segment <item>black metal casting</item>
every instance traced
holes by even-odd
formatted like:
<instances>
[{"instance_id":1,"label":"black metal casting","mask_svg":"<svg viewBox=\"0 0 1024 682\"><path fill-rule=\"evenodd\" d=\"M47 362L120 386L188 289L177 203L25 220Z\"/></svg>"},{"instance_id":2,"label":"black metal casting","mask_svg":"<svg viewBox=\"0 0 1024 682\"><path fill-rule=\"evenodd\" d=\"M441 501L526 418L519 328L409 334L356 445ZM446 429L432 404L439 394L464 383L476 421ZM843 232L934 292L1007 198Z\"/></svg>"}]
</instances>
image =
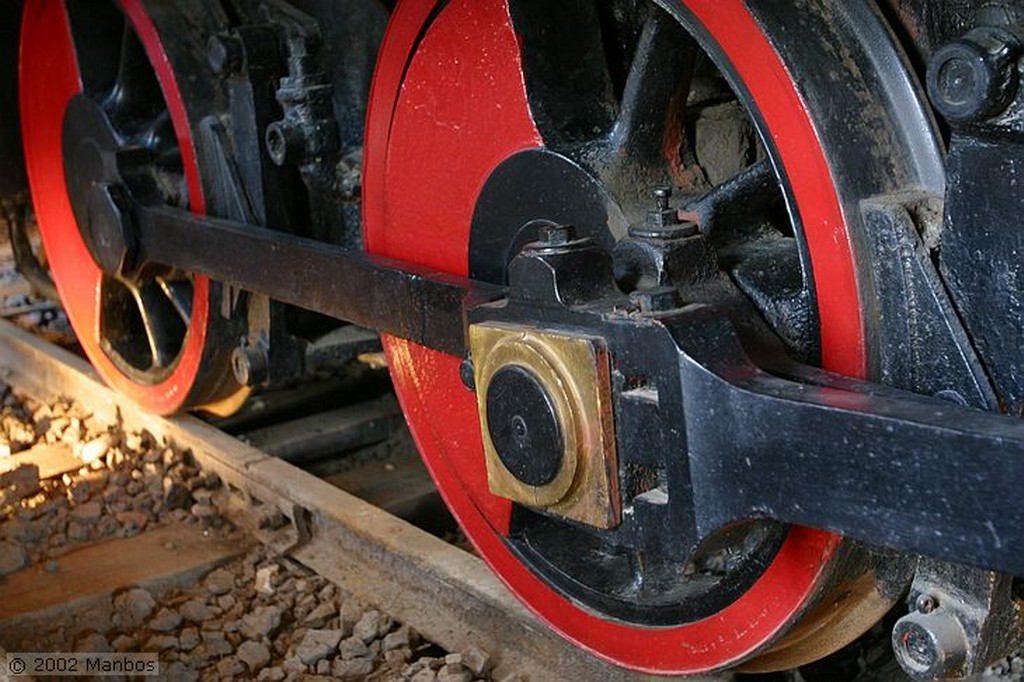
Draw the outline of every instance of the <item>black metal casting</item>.
<instances>
[{"instance_id":1,"label":"black metal casting","mask_svg":"<svg viewBox=\"0 0 1024 682\"><path fill-rule=\"evenodd\" d=\"M248 291L265 294L276 300L420 343L457 356L465 353L465 309L502 297L505 289L346 248L251 225L205 217L165 208L136 205L135 218L138 231L139 261L170 263L187 271L205 274Z\"/></svg>"},{"instance_id":2,"label":"black metal casting","mask_svg":"<svg viewBox=\"0 0 1024 682\"><path fill-rule=\"evenodd\" d=\"M1024 342L1024 251L1024 234L1018 225L1024 209L1024 198L1019 190L1017 176L1024 171L1024 94L1018 86L1020 75L1016 59L1021 53L1021 41L1011 27L981 27L937 51L929 67L929 92L937 108L953 126L947 162L947 182L944 223L939 246L939 268L951 299L994 389L1001 410L1019 416L1024 412L1024 372L1020 358ZM957 73L959 78L943 74L948 71Z\"/></svg>"},{"instance_id":3,"label":"black metal casting","mask_svg":"<svg viewBox=\"0 0 1024 682\"><path fill-rule=\"evenodd\" d=\"M10 201L25 192L27 185L25 174L19 122L18 91L18 36L23 0L19 0L12 2L6 2L0 9L0 111L4 112L4 122L0 127L0 202ZM5 222L9 222L4 212L0 211L0 230Z\"/></svg>"},{"instance_id":4,"label":"black metal casting","mask_svg":"<svg viewBox=\"0 0 1024 682\"><path fill-rule=\"evenodd\" d=\"M531 286L513 288L509 305L484 307L472 314L481 319L529 320L532 324L584 328L613 340L611 353L621 361L639 352L652 361L642 372L620 371L623 377L643 376L656 394L661 424L652 431L683 437L678 424L685 424L685 439L659 445L653 452L688 453L689 466L661 466L670 480L669 505L680 518L675 541L688 552L718 529L740 519L762 517L830 529L871 542L1017 574L1024 574L1024 558L1014 548L1024 541L1024 510L1015 503L1017 482L1024 479L1024 423L803 368L804 384L768 375L749 362L727 319L707 307L691 306L678 311L645 313L618 292L612 281L611 262L594 244L577 249L541 245L514 261L512 271ZM175 209L134 205L138 247L135 261L169 264L461 356L465 351L466 312L505 294L503 289L261 228L191 214ZM961 472L953 493L946 475L953 470ZM639 450L620 445L620 453Z\"/></svg>"},{"instance_id":5,"label":"black metal casting","mask_svg":"<svg viewBox=\"0 0 1024 682\"><path fill-rule=\"evenodd\" d=\"M486 399L488 429L497 454L505 466L518 480L533 486L541 486L551 482L559 472L563 457L564 441L558 416L551 398L537 377L525 367L511 365L498 370L489 383Z\"/></svg>"},{"instance_id":6,"label":"black metal casting","mask_svg":"<svg viewBox=\"0 0 1024 682\"><path fill-rule=\"evenodd\" d=\"M973 568L923 558L919 563L907 599L909 612L898 620L892 632L893 649L898 661L911 678L923 682L939 679L975 679L990 665L1018 645L1024 633L1011 577Z\"/></svg>"}]
</instances>

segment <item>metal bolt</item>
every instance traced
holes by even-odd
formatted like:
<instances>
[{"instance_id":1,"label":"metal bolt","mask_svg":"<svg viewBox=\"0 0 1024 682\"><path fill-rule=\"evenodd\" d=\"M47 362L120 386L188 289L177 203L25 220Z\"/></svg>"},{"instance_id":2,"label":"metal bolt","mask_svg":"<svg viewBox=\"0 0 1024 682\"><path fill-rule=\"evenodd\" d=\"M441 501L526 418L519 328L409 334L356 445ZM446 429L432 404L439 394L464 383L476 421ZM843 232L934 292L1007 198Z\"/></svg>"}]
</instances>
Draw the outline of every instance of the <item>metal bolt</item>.
<instances>
[{"instance_id":1,"label":"metal bolt","mask_svg":"<svg viewBox=\"0 0 1024 682\"><path fill-rule=\"evenodd\" d=\"M233 350L231 359L234 376L239 384L245 386L254 386L265 382L269 377L269 359L267 350L264 343L258 342L252 343L247 340L243 340L242 344Z\"/></svg>"},{"instance_id":2,"label":"metal bolt","mask_svg":"<svg viewBox=\"0 0 1024 682\"><path fill-rule=\"evenodd\" d=\"M670 199L672 195L671 187L663 186L653 189L652 194L655 202L655 206L654 210L648 212L646 221L648 226L653 227L663 227L680 224L680 220L678 216L678 212L674 209L670 208Z\"/></svg>"},{"instance_id":3,"label":"metal bolt","mask_svg":"<svg viewBox=\"0 0 1024 682\"><path fill-rule=\"evenodd\" d=\"M279 167L289 163L297 163L301 162L305 149L305 139L301 130L296 126L282 120L268 125L265 134L265 144L267 152L272 162Z\"/></svg>"},{"instance_id":4,"label":"metal bolt","mask_svg":"<svg viewBox=\"0 0 1024 682\"><path fill-rule=\"evenodd\" d=\"M460 378L464 386L471 391L475 391L476 387L475 380L475 370L473 362L468 356L461 361L459 370Z\"/></svg>"},{"instance_id":5,"label":"metal bolt","mask_svg":"<svg viewBox=\"0 0 1024 682\"><path fill-rule=\"evenodd\" d=\"M936 51L929 64L927 72L927 87L929 96L938 111L949 121L955 123L979 122L997 116L1006 109L1016 92L1018 77L1015 62L1020 46L1020 40L1008 29L991 26L984 26L975 29L962 38L947 44Z\"/></svg>"},{"instance_id":6,"label":"metal bolt","mask_svg":"<svg viewBox=\"0 0 1024 682\"><path fill-rule=\"evenodd\" d=\"M681 298L676 288L665 286L661 286L633 291L630 295L631 302L638 306L642 313L662 312L679 308L681 304Z\"/></svg>"},{"instance_id":7,"label":"metal bolt","mask_svg":"<svg viewBox=\"0 0 1024 682\"><path fill-rule=\"evenodd\" d=\"M89 192L87 202L87 242L91 254L99 267L108 274L126 273L131 267L135 258L136 236L130 197L126 188L118 184L99 184L93 186Z\"/></svg>"},{"instance_id":8,"label":"metal bolt","mask_svg":"<svg viewBox=\"0 0 1024 682\"><path fill-rule=\"evenodd\" d=\"M936 598L931 595L922 593L917 598L915 602L915 607L918 612L925 614L930 613L936 609L938 605Z\"/></svg>"},{"instance_id":9,"label":"metal bolt","mask_svg":"<svg viewBox=\"0 0 1024 682\"><path fill-rule=\"evenodd\" d=\"M244 59L244 49L242 43L237 37L226 34L219 34L211 37L207 43L207 62L215 74L224 77L237 73L241 70Z\"/></svg>"},{"instance_id":10,"label":"metal bolt","mask_svg":"<svg viewBox=\"0 0 1024 682\"><path fill-rule=\"evenodd\" d=\"M952 614L939 611L933 611L929 613L913 612L901 618L893 628L892 643L894 653L901 667L915 680L942 679L959 676L966 662L969 644L965 630L961 624Z\"/></svg>"},{"instance_id":11,"label":"metal bolt","mask_svg":"<svg viewBox=\"0 0 1024 682\"><path fill-rule=\"evenodd\" d=\"M663 186L653 189L652 194L655 204L655 208L647 213L644 225L638 225L630 226L629 233L630 237L645 239L680 239L695 235L698 230L696 223L689 221L681 221L677 210L669 205L673 190L669 187Z\"/></svg>"},{"instance_id":12,"label":"metal bolt","mask_svg":"<svg viewBox=\"0 0 1024 682\"><path fill-rule=\"evenodd\" d=\"M565 224L559 225L543 225L538 228L538 240L540 244L547 247L562 246L576 239L576 231L574 226Z\"/></svg>"}]
</instances>

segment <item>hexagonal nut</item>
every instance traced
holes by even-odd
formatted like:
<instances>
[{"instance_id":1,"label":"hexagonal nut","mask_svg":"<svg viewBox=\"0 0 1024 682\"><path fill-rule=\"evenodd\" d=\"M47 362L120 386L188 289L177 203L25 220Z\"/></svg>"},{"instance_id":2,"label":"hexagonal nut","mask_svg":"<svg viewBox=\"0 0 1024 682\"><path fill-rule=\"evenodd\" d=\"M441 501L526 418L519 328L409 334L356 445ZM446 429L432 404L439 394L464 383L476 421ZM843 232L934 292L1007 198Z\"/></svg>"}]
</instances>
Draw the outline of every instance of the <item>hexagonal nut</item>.
<instances>
[{"instance_id":1,"label":"hexagonal nut","mask_svg":"<svg viewBox=\"0 0 1024 682\"><path fill-rule=\"evenodd\" d=\"M910 677L916 680L928 680L960 677L967 659L969 644L966 631L954 615L939 610L927 613L913 612L902 617L894 627L892 635L893 650L899 664Z\"/></svg>"},{"instance_id":2,"label":"hexagonal nut","mask_svg":"<svg viewBox=\"0 0 1024 682\"><path fill-rule=\"evenodd\" d=\"M83 236L92 257L102 271L109 275L123 274L129 271L133 265L137 246L133 208L127 188L117 184L96 184L89 190L87 208L88 224L83 231Z\"/></svg>"}]
</instances>

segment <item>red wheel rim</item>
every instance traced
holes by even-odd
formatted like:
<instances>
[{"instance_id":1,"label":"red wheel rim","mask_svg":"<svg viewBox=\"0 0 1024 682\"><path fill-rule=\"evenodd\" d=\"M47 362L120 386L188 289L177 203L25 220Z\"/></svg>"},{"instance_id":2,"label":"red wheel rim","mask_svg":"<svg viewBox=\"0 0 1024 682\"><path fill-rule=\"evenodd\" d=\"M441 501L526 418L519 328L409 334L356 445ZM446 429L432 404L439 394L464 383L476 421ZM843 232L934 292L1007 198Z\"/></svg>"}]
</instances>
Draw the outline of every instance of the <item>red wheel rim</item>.
<instances>
[{"instance_id":1,"label":"red wheel rim","mask_svg":"<svg viewBox=\"0 0 1024 682\"><path fill-rule=\"evenodd\" d=\"M62 151L62 132L65 111L70 100L83 89L66 6L63 0L40 0L26 4L23 17L19 64L20 106L27 172L43 242L60 296L84 351L104 380L147 410L167 414L184 407L199 376L204 347L208 337L210 284L206 278L194 277L191 323L172 373L157 384L142 384L119 370L100 346L99 297L102 274L92 259L76 225L66 187ZM185 105L174 74L155 27L140 0L123 0L121 7L141 41L160 82L182 157L192 211L205 213L205 202Z\"/></svg>"},{"instance_id":2,"label":"red wheel rim","mask_svg":"<svg viewBox=\"0 0 1024 682\"><path fill-rule=\"evenodd\" d=\"M434 18L435 2L424 0L402 4L394 15L379 61L371 99L364 173L366 241L368 250L467 275L469 233L474 199L492 169L511 153L543 145L526 101L518 42L505 1L451 2ZM575 643L619 665L660 674L698 674L735 665L772 642L791 625L819 592L841 537L812 529L793 527L773 563L747 592L716 615L683 626L653 629L608 621L580 609L542 582L516 559L501 537L508 529L511 503L488 494L475 397L460 384L459 360L397 339L385 339L392 375L413 434L442 494L482 556L517 595L545 621ZM717 41L750 92L767 127L778 144L782 164L793 187L815 273L825 368L856 377L865 372L865 346L848 229L811 118L786 68L740 0L687 0L686 7ZM445 102L474 103L444 107Z\"/></svg>"}]
</instances>

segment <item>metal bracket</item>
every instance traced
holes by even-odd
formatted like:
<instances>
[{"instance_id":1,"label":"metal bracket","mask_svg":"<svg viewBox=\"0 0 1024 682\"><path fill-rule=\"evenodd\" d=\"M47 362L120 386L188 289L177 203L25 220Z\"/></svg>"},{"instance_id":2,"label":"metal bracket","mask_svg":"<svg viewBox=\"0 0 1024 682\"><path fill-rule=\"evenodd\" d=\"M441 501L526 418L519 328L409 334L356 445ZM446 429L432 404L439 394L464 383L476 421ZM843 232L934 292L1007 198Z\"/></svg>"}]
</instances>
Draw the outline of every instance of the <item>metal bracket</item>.
<instances>
[{"instance_id":1,"label":"metal bracket","mask_svg":"<svg viewBox=\"0 0 1024 682\"><path fill-rule=\"evenodd\" d=\"M899 663L911 678L923 682L941 679L962 679L976 675L1020 644L1024 633L1021 615L1015 604L1012 579L1004 575L928 559L921 559L907 600L911 611L897 622L892 633L893 649Z\"/></svg>"}]
</instances>

